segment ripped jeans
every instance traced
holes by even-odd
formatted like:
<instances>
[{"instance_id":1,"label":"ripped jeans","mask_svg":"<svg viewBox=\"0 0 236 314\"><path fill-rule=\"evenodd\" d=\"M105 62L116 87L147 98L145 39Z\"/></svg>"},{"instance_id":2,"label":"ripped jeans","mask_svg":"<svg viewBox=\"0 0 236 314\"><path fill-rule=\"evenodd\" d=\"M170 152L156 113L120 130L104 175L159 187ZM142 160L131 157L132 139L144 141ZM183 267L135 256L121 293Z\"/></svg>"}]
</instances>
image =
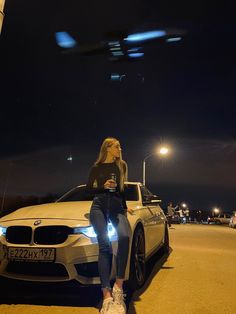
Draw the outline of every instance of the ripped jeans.
<instances>
[{"instance_id":1,"label":"ripped jeans","mask_svg":"<svg viewBox=\"0 0 236 314\"><path fill-rule=\"evenodd\" d=\"M107 228L108 220L110 220L116 230L118 236L118 240L117 263L116 278L123 279L125 275L125 271L127 263L129 250L129 224L124 210L122 204L121 198L117 194L109 193L104 193L102 194L97 194L94 198L92 206L90 212L90 220L93 227L97 235L99 249L98 268L101 281L102 290L104 288L111 289L110 280L110 274L112 262L112 248L107 232Z\"/></svg>"}]
</instances>

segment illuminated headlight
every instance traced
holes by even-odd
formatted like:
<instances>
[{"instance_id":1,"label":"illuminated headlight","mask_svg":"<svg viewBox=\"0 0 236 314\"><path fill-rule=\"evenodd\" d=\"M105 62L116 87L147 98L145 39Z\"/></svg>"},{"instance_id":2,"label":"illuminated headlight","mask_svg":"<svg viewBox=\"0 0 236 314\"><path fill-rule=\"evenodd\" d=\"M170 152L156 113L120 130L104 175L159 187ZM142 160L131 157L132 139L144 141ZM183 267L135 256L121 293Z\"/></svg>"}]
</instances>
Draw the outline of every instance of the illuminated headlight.
<instances>
[{"instance_id":1,"label":"illuminated headlight","mask_svg":"<svg viewBox=\"0 0 236 314\"><path fill-rule=\"evenodd\" d=\"M0 236L4 235L5 237L6 233L7 228L5 227L0 226Z\"/></svg>"},{"instance_id":2,"label":"illuminated headlight","mask_svg":"<svg viewBox=\"0 0 236 314\"><path fill-rule=\"evenodd\" d=\"M96 234L92 226L88 227L80 227L74 228L74 234L83 234L88 237L91 238L95 238L96 236Z\"/></svg>"},{"instance_id":3,"label":"illuminated headlight","mask_svg":"<svg viewBox=\"0 0 236 314\"><path fill-rule=\"evenodd\" d=\"M91 226L87 226L89 227L80 227L74 228L74 234L83 234L87 237L92 238L97 238L97 236L95 232L93 227ZM107 231L109 239L114 241L117 240L117 233L113 225L109 222L108 224Z\"/></svg>"}]
</instances>

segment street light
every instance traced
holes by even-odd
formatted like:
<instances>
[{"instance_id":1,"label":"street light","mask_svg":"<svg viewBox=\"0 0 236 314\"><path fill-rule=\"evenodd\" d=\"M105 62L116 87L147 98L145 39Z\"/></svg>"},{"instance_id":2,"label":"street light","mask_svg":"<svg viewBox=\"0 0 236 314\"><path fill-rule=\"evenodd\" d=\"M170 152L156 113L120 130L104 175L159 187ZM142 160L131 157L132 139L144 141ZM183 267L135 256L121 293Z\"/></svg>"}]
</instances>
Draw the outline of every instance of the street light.
<instances>
[{"instance_id":1,"label":"street light","mask_svg":"<svg viewBox=\"0 0 236 314\"><path fill-rule=\"evenodd\" d=\"M159 147L155 153L150 154L143 159L143 185L145 185L146 167L146 160L152 156L155 155L159 155L163 157L167 156L169 153L169 148L165 146L160 146L162 147Z\"/></svg>"},{"instance_id":2,"label":"street light","mask_svg":"<svg viewBox=\"0 0 236 314\"><path fill-rule=\"evenodd\" d=\"M169 149L166 147L161 147L159 150L159 154L163 156L167 155L169 153Z\"/></svg>"},{"instance_id":3,"label":"street light","mask_svg":"<svg viewBox=\"0 0 236 314\"><path fill-rule=\"evenodd\" d=\"M67 161L69 161L72 165L73 158L71 154L67 157Z\"/></svg>"},{"instance_id":4,"label":"street light","mask_svg":"<svg viewBox=\"0 0 236 314\"><path fill-rule=\"evenodd\" d=\"M213 214L219 214L220 210L220 209L215 207L213 210Z\"/></svg>"}]
</instances>

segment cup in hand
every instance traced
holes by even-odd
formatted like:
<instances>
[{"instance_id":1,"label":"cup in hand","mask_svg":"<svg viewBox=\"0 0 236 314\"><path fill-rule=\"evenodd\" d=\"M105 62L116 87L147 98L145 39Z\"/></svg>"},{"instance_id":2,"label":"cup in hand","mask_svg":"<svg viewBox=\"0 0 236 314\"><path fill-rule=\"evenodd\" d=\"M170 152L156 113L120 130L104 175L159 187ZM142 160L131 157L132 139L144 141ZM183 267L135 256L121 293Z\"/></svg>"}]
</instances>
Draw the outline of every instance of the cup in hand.
<instances>
[{"instance_id":1,"label":"cup in hand","mask_svg":"<svg viewBox=\"0 0 236 314\"><path fill-rule=\"evenodd\" d=\"M112 173L111 172L110 177L104 184L104 188L109 190L109 192L115 192L116 190L117 185L116 178L116 174Z\"/></svg>"}]
</instances>

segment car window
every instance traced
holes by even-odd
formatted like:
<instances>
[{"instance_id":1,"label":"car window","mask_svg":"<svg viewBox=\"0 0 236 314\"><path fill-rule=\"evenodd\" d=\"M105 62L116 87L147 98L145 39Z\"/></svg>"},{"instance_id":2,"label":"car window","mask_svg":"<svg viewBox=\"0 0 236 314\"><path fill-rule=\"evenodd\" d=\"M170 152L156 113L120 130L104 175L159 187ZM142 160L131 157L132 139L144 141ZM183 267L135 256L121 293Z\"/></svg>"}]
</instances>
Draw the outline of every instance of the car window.
<instances>
[{"instance_id":1,"label":"car window","mask_svg":"<svg viewBox=\"0 0 236 314\"><path fill-rule=\"evenodd\" d=\"M80 186L67 193L57 200L57 202L62 202L81 201L92 201L94 197L93 193L89 192L86 190L86 186ZM138 199L138 190L137 185L132 184L128 184L126 185L125 186L125 197L127 201L137 201Z\"/></svg>"},{"instance_id":2,"label":"car window","mask_svg":"<svg viewBox=\"0 0 236 314\"><path fill-rule=\"evenodd\" d=\"M148 203L151 203L151 198L152 200L153 195L145 186L141 186L141 191L143 203L144 205Z\"/></svg>"},{"instance_id":3,"label":"car window","mask_svg":"<svg viewBox=\"0 0 236 314\"><path fill-rule=\"evenodd\" d=\"M138 189L137 185L131 184L129 184L125 186L125 197L127 201L138 201Z\"/></svg>"},{"instance_id":4,"label":"car window","mask_svg":"<svg viewBox=\"0 0 236 314\"><path fill-rule=\"evenodd\" d=\"M81 186L83 187L78 187L69 192L64 195L59 199L58 198L57 202L64 202L81 201L92 201L94 197L94 195L86 190L86 186Z\"/></svg>"},{"instance_id":5,"label":"car window","mask_svg":"<svg viewBox=\"0 0 236 314\"><path fill-rule=\"evenodd\" d=\"M142 198L144 198L148 196L152 196L153 195L145 186L141 186L141 190Z\"/></svg>"}]
</instances>

